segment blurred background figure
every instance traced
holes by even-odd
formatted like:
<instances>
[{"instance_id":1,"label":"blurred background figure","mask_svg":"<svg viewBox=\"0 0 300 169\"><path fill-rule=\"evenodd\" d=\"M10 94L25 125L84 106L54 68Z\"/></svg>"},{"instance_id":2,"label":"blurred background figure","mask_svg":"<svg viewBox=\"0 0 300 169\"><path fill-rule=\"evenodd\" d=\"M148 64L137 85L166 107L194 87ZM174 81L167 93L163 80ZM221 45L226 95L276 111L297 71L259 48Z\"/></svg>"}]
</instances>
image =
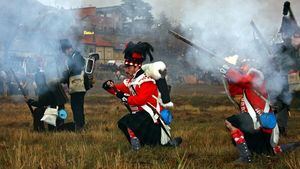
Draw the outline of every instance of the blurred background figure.
<instances>
[{"instance_id":1,"label":"blurred background figure","mask_svg":"<svg viewBox=\"0 0 300 169\"><path fill-rule=\"evenodd\" d=\"M290 106L292 99L292 93L296 93L300 91L300 81L294 80L299 78L300 62L299 45L299 41L297 44L297 39L299 39L300 29L295 18L290 5L290 2L286 1L283 6L283 15L281 25L279 32L282 39L282 43L277 44L277 49L274 60L277 67L277 71L281 78L283 83L281 91L270 93L271 95L275 95L275 99L272 102L277 119L280 132L281 135L286 136L287 134L288 121Z\"/></svg>"}]
</instances>

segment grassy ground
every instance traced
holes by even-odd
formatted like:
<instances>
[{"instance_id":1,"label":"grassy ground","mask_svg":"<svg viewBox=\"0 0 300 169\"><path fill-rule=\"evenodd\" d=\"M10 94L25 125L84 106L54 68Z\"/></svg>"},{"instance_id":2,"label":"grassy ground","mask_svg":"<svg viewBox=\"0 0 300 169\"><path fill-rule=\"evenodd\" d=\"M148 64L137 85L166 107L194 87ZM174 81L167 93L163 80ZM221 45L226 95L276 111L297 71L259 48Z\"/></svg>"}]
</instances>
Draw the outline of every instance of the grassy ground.
<instances>
[{"instance_id":1,"label":"grassy ground","mask_svg":"<svg viewBox=\"0 0 300 169\"><path fill-rule=\"evenodd\" d=\"M162 169L169 168L189 168L275 168L300 168L300 149L290 153L274 157L269 157L255 156L255 163L247 165L237 165L231 162L236 159L238 155L231 143L229 135L223 125L224 118L236 112L233 107L227 100L226 96L221 93L221 88L217 87L197 86L180 86L173 89L172 93L176 107L172 111L175 118L171 126L174 136L180 136L184 139L181 146L177 148L153 147L145 147L137 152L131 150L129 145L122 134L118 129L116 124L117 120L125 114L126 110L118 100L101 92L91 91L86 100L86 130L80 133L58 132L60 133L37 133L32 131L32 120L29 111L24 103L20 102L16 102L17 98L1 98L0 121L0 168L10 168L15 169L26 168L57 168L61 169L78 168L150 168L158 168ZM299 111L293 110L292 117L289 122L289 127L288 136L280 140L280 144L292 141L300 140L300 116ZM68 104L67 109L71 112ZM69 121L73 118L69 116Z\"/></svg>"}]
</instances>

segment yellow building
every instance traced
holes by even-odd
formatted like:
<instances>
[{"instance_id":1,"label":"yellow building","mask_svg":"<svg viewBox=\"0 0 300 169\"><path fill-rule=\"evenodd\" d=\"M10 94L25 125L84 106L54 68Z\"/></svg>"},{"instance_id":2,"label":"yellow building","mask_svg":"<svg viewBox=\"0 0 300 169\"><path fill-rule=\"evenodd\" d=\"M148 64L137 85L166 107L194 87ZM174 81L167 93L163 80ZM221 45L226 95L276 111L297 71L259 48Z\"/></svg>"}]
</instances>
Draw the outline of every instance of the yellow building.
<instances>
[{"instance_id":1,"label":"yellow building","mask_svg":"<svg viewBox=\"0 0 300 169\"><path fill-rule=\"evenodd\" d=\"M96 54L97 52L100 56L100 63L106 63L110 60L115 60L114 55L114 51L112 46L96 46Z\"/></svg>"},{"instance_id":2,"label":"yellow building","mask_svg":"<svg viewBox=\"0 0 300 169\"><path fill-rule=\"evenodd\" d=\"M108 61L124 62L123 61L123 55L121 47L121 45L115 45L115 46L110 42L105 40L99 35L90 35L85 35L82 40L82 42L85 46L85 54L87 55L88 53L95 52L99 54L100 55L100 59L99 62L104 64L109 62Z\"/></svg>"}]
</instances>

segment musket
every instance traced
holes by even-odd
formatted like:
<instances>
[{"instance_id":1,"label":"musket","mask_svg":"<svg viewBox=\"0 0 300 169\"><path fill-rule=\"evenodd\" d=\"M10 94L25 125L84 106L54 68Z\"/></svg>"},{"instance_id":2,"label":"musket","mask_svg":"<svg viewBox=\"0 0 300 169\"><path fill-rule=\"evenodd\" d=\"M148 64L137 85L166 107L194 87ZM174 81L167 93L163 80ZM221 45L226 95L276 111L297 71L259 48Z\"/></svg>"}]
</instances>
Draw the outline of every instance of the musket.
<instances>
[{"instance_id":1,"label":"musket","mask_svg":"<svg viewBox=\"0 0 300 169\"><path fill-rule=\"evenodd\" d=\"M129 103L126 103L122 102L129 112L132 113L132 111L129 105L127 104ZM112 88L114 91L114 92L118 93L116 92L119 92L117 88L113 85Z\"/></svg>"},{"instance_id":2,"label":"musket","mask_svg":"<svg viewBox=\"0 0 300 169\"><path fill-rule=\"evenodd\" d=\"M257 27L253 20L251 20L250 24L252 27L254 31L257 35L262 44L266 50L267 50L268 54L272 56L273 54L273 53L270 47L261 33Z\"/></svg>"},{"instance_id":3,"label":"musket","mask_svg":"<svg viewBox=\"0 0 300 169\"><path fill-rule=\"evenodd\" d=\"M199 46L187 39L181 35L171 30L168 30L168 32L174 36L176 38L184 42L197 50L204 52L206 54L212 59L218 63L219 62L221 61L217 60L217 56L212 52L204 48ZM226 94L229 99L233 104L236 109L239 110L239 106L232 98L229 93L228 88L227 90L227 85L226 81L223 76L222 79L222 80Z\"/></svg>"},{"instance_id":4,"label":"musket","mask_svg":"<svg viewBox=\"0 0 300 169\"><path fill-rule=\"evenodd\" d=\"M198 50L199 51L203 52L209 56L210 58L214 58L217 56L214 53L198 45L197 45L181 35L171 30L168 30L168 34L169 33L175 37L176 38L184 42L194 48Z\"/></svg>"},{"instance_id":5,"label":"musket","mask_svg":"<svg viewBox=\"0 0 300 169\"><path fill-rule=\"evenodd\" d=\"M26 97L26 93L23 87L20 82L15 73L11 68L10 70L15 80L18 85L19 89L20 89L22 94L24 97L25 99ZM26 102L27 105L30 110L30 111L33 116L34 111L33 113L33 109L32 106L28 103L30 102Z\"/></svg>"}]
</instances>

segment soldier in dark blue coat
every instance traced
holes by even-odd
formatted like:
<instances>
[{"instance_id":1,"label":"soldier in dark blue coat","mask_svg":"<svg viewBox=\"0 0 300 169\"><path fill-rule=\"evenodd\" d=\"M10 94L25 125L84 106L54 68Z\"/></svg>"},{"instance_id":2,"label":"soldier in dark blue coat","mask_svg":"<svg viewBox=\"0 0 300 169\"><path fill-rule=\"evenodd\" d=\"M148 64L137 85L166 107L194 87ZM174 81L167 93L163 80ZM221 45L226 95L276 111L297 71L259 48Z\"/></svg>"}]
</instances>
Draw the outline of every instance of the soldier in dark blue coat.
<instances>
[{"instance_id":1,"label":"soldier in dark blue coat","mask_svg":"<svg viewBox=\"0 0 300 169\"><path fill-rule=\"evenodd\" d=\"M74 126L71 125L69 126L70 130L74 130L79 131L83 128L85 124L84 107L84 99L86 91L87 81L88 81L85 76L84 72L85 66L85 58L77 51L73 49L71 44L68 39L62 39L64 40L60 40L61 48L62 52L68 57L67 60L67 69L64 74L64 78L63 82L68 84L70 96L71 96L71 106L73 114L74 122Z\"/></svg>"}]
</instances>

